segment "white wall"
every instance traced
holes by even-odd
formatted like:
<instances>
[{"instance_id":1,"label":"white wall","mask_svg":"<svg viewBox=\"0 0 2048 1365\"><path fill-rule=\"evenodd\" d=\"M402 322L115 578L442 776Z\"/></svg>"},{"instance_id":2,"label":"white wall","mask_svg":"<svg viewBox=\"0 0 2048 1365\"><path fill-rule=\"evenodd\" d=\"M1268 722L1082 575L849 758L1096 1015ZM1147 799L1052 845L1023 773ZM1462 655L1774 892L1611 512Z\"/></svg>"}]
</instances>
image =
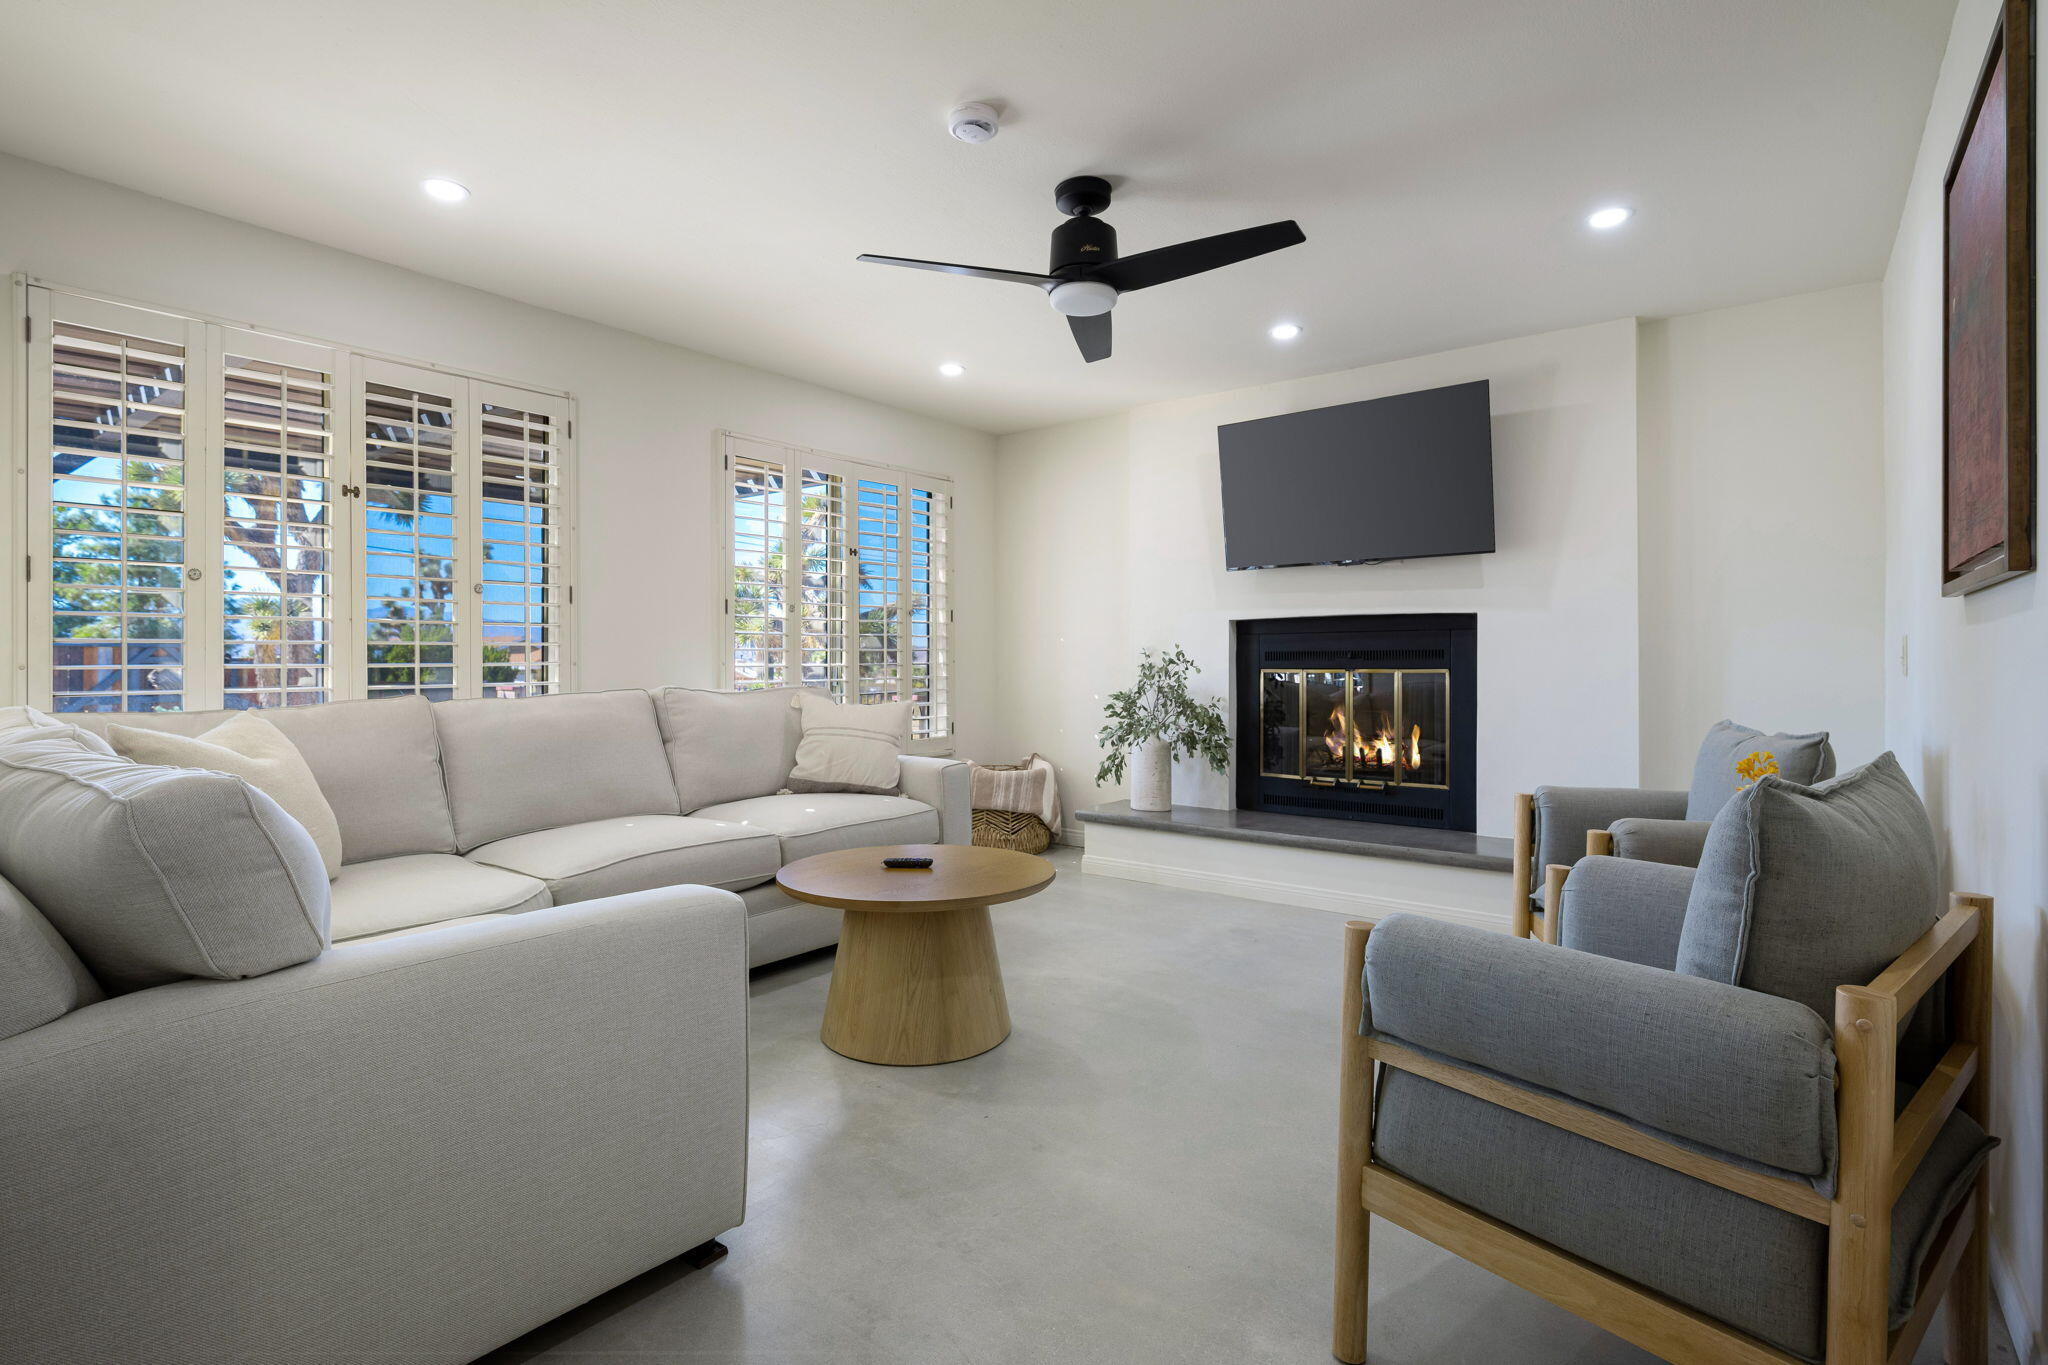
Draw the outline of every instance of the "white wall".
<instances>
[{"instance_id":1,"label":"white wall","mask_svg":"<svg viewBox=\"0 0 2048 1365\"><path fill-rule=\"evenodd\" d=\"M1957 599L1940 596L1943 286L1942 181L1999 8L1995 0L1964 0L1958 9L1884 284L1888 680L1885 696L1885 735L1927 799L1944 839L1951 886L1995 896L1994 1126L2005 1144L1993 1158L1995 1276L2007 1320L2026 1360L2047 1358L2048 1265L2043 1246L2048 1197L2044 1184L2044 1074L2048 1074L2044 977L2048 977L2048 736L2048 584L2038 572ZM2048 192L2048 178L2037 162L2037 188Z\"/></svg>"},{"instance_id":2,"label":"white wall","mask_svg":"<svg viewBox=\"0 0 2048 1365\"><path fill-rule=\"evenodd\" d=\"M977 744L993 705L992 437L805 383L414 273L15 158L0 156L0 273L23 271L57 283L559 389L578 395L582 525L578 570L583 688L715 683L722 655L712 467L715 432L719 427L950 476L957 490L954 694L963 748Z\"/></svg>"},{"instance_id":3,"label":"white wall","mask_svg":"<svg viewBox=\"0 0 2048 1365\"><path fill-rule=\"evenodd\" d=\"M1770 730L1830 732L1845 768L1882 751L1883 559L1881 300L1874 283L1643 323L1639 333L1643 772L1652 787L1687 787L1700 737L1727 716Z\"/></svg>"},{"instance_id":4,"label":"white wall","mask_svg":"<svg viewBox=\"0 0 2048 1365\"><path fill-rule=\"evenodd\" d=\"M1220 696L1228 693L1232 619L1285 615L1457 611L1479 615L1479 822L1483 833L1506 834L1513 791L1541 782L1635 784L1639 768L1636 503L1636 325L1625 320L1295 381L1140 407L1122 417L1006 437L998 443L999 569L1005 592L997 728L1003 752L1041 750L1058 765L1069 810L1123 794L1093 787L1100 694L1126 683L1138 648L1182 643L1205 671L1199 681ZM1223 570L1216 433L1219 424L1482 378L1492 380L1499 550L1493 556L1232 573ZM1225 779L1184 764L1177 780L1184 803L1230 806Z\"/></svg>"}]
</instances>

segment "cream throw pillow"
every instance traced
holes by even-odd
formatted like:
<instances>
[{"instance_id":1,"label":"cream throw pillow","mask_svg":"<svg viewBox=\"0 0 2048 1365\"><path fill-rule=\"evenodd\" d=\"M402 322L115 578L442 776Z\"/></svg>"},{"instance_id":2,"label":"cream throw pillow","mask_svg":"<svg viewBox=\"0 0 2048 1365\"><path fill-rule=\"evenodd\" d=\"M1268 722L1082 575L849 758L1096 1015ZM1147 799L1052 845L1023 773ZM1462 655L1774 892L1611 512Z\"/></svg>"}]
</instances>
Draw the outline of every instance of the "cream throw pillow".
<instances>
[{"instance_id":1,"label":"cream throw pillow","mask_svg":"<svg viewBox=\"0 0 2048 1365\"><path fill-rule=\"evenodd\" d=\"M911 704L907 702L847 706L815 693L802 692L794 699L801 712L802 732L788 786L791 792L853 792L894 795L900 788L900 756L908 744Z\"/></svg>"},{"instance_id":2,"label":"cream throw pillow","mask_svg":"<svg viewBox=\"0 0 2048 1365\"><path fill-rule=\"evenodd\" d=\"M239 778L271 798L287 814L304 827L314 841L330 881L337 875L342 863L342 841L337 818L302 755L290 739L268 721L244 711L197 737L110 724L107 735L118 755L155 766L211 770Z\"/></svg>"}]
</instances>

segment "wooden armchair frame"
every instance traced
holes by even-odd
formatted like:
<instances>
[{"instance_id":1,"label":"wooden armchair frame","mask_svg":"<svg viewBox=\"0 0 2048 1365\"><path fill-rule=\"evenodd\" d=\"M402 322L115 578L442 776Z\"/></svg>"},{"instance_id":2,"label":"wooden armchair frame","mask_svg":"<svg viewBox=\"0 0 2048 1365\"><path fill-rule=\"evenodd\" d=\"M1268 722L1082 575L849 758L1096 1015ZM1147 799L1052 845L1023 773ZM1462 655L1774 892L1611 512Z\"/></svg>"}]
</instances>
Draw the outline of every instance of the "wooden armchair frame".
<instances>
[{"instance_id":1,"label":"wooden armchair frame","mask_svg":"<svg viewBox=\"0 0 2048 1365\"><path fill-rule=\"evenodd\" d=\"M1828 1227L1825 1365L1909 1365L1945 1295L1949 1297L1948 1365L1984 1365L1988 1354L1988 1189L1985 1172L1940 1229L1922 1268L1914 1314L1896 1333L1887 1329L1892 1209L1954 1109L1988 1123L1991 959L1989 896L1955 894L1943 919L1868 985L1837 988L1834 1027L1838 1069L1839 1174L1836 1198L1828 1200L1804 1183L1773 1177L1661 1140L1610 1117L1361 1034L1364 958L1373 923L1350 921L1345 932L1333 1356L1351 1365L1366 1361L1370 1215L1377 1214L1667 1360L1690 1365L1799 1365L1795 1357L1407 1180L1373 1161L1374 1066L1403 1070ZM1894 1119L1898 1030L1936 981L1954 971L1948 1002L1951 1045L1913 1100Z\"/></svg>"}]
</instances>

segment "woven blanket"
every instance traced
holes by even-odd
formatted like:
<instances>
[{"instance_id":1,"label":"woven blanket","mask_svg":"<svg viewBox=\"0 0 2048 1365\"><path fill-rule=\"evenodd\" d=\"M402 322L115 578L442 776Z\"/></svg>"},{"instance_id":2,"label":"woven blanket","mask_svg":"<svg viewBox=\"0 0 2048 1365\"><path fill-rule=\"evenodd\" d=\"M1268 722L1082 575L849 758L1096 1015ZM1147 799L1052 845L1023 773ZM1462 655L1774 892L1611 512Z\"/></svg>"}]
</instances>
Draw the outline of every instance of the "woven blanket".
<instances>
[{"instance_id":1,"label":"woven blanket","mask_svg":"<svg viewBox=\"0 0 2048 1365\"><path fill-rule=\"evenodd\" d=\"M971 765L971 806L975 809L1004 811L1036 815L1054 832L1060 831L1061 808L1055 772L1052 763L1035 753L1023 763L1014 765Z\"/></svg>"}]
</instances>

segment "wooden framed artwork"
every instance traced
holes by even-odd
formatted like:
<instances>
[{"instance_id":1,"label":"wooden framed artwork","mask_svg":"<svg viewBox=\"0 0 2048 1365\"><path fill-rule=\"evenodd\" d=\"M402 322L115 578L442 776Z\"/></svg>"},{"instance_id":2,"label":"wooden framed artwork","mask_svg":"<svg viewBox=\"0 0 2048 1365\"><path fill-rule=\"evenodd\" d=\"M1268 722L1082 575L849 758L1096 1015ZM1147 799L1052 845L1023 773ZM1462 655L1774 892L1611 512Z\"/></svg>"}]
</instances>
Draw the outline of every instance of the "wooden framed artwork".
<instances>
[{"instance_id":1,"label":"wooden framed artwork","mask_svg":"<svg viewBox=\"0 0 2048 1365\"><path fill-rule=\"evenodd\" d=\"M2035 438L2034 377L2033 0L2006 0L1944 181L1944 389L1942 592L1950 596L1968 593L2034 569Z\"/></svg>"}]
</instances>

